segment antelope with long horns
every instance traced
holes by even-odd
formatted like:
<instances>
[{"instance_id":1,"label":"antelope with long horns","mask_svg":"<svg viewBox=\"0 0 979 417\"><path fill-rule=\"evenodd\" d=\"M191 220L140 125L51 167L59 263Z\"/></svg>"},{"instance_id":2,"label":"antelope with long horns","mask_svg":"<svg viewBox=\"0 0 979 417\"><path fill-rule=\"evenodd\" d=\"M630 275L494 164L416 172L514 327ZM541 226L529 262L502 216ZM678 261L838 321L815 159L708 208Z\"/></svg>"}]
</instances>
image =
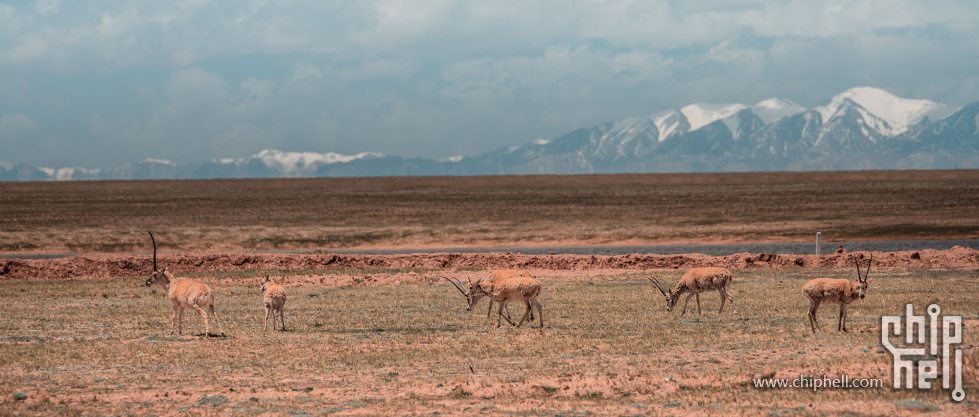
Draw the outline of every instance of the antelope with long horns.
<instances>
[{"instance_id":1,"label":"antelope with long horns","mask_svg":"<svg viewBox=\"0 0 979 417\"><path fill-rule=\"evenodd\" d=\"M183 278L177 278L165 268L159 271L157 264L157 253L155 239L150 231L149 233L153 244L153 272L144 284L148 287L157 284L162 286L168 297L173 304L174 311L171 320L170 336L174 333L174 324L177 323L178 334L182 334L182 314L184 309L192 309L200 313L204 320L205 328L204 338L210 337L209 329L208 310L218 324L222 337L224 333L223 328L214 309L214 293L207 285Z\"/></svg>"},{"instance_id":2,"label":"antelope with long horns","mask_svg":"<svg viewBox=\"0 0 979 417\"><path fill-rule=\"evenodd\" d=\"M699 296L701 292L717 290L721 298L721 305L718 313L722 313L725 301L730 300L733 306L734 301L727 290L733 280L733 274L726 269L716 267L692 268L683 276L673 289L667 291L662 283L653 278L648 278L665 297L667 305L667 312L672 311L682 294L689 293L685 300L681 316L685 314L691 297L696 297L698 314L702 314Z\"/></svg>"},{"instance_id":3,"label":"antelope with long horns","mask_svg":"<svg viewBox=\"0 0 979 417\"><path fill-rule=\"evenodd\" d=\"M467 311L471 311L478 301L484 297L488 297L492 300L500 303L498 310L498 328L504 319L513 326L520 327L532 314L532 309L536 307L540 323L540 327L543 328L542 308L537 299L542 289L540 281L534 278L522 276L514 276L509 279L495 283L470 280L468 293L453 281L443 277L459 290L467 299L468 304ZM510 301L522 301L527 309L520 321L516 324L509 318L504 316L503 312Z\"/></svg>"},{"instance_id":4,"label":"antelope with long horns","mask_svg":"<svg viewBox=\"0 0 979 417\"><path fill-rule=\"evenodd\" d=\"M857 299L862 299L866 297L868 286L867 280L872 262L873 255L871 252L866 271L861 278L859 262L855 256L853 259L857 269L858 279L856 283L846 279L817 278L809 281L801 287L802 293L810 303L808 317L812 332L816 333L819 327L816 319L818 307L824 302L840 304L840 311L838 321L838 331L847 332L846 321L848 305Z\"/></svg>"},{"instance_id":5,"label":"antelope with long horns","mask_svg":"<svg viewBox=\"0 0 979 417\"><path fill-rule=\"evenodd\" d=\"M530 272L523 270L504 269L502 270L496 270L492 271L488 280L489 282L493 284L504 281L517 276L521 276L535 278ZM489 318L491 314L494 301L490 297L487 314L487 318ZM535 320L534 315L532 310L529 319L531 323ZM506 313L506 317L511 318L507 307L504 311Z\"/></svg>"}]
</instances>

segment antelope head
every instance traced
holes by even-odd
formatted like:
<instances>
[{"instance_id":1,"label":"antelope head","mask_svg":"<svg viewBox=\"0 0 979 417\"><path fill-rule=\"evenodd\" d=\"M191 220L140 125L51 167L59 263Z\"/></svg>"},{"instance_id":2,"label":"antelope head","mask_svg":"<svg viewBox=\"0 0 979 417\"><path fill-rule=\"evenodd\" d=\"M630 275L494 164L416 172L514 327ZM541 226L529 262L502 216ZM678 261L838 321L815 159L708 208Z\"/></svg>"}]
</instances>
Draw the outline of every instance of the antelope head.
<instances>
[{"instance_id":1,"label":"antelope head","mask_svg":"<svg viewBox=\"0 0 979 417\"><path fill-rule=\"evenodd\" d=\"M488 294L482 287L480 278L475 282L473 282L469 279L469 290L468 292L464 290L455 282L444 276L443 278L453 284L453 286L465 296L467 300L467 311L471 311L480 298Z\"/></svg>"},{"instance_id":2,"label":"antelope head","mask_svg":"<svg viewBox=\"0 0 979 417\"><path fill-rule=\"evenodd\" d=\"M868 287L867 279L868 279L870 269L872 262L872 254L871 252L867 268L862 277L860 275L860 266L855 256L854 261L856 266L858 277L858 282L856 287L858 291L859 297L860 299L864 299L866 295Z\"/></svg>"},{"instance_id":3,"label":"antelope head","mask_svg":"<svg viewBox=\"0 0 979 417\"><path fill-rule=\"evenodd\" d=\"M271 281L270 278L268 274L266 274L261 283L261 292L263 295L266 291L268 286Z\"/></svg>"},{"instance_id":4,"label":"antelope head","mask_svg":"<svg viewBox=\"0 0 979 417\"><path fill-rule=\"evenodd\" d=\"M150 231L148 232L150 236L153 243L153 271L150 276L144 284L148 287L161 280L161 276L163 278L167 268L162 269L164 270L159 270L157 264L157 252L156 248L155 239Z\"/></svg>"},{"instance_id":5,"label":"antelope head","mask_svg":"<svg viewBox=\"0 0 979 417\"><path fill-rule=\"evenodd\" d=\"M663 295L665 299L667 306L667 311L671 312L677 302L679 298L679 293L672 290L666 290L664 285L654 278L648 277L648 278L659 290Z\"/></svg>"}]
</instances>

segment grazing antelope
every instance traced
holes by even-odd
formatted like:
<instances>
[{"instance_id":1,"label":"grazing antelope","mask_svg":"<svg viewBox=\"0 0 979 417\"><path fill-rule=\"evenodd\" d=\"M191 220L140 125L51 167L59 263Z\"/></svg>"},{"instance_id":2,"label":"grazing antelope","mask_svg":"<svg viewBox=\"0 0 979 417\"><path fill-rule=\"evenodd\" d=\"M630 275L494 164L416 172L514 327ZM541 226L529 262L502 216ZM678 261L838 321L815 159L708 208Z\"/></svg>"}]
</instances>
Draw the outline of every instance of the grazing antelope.
<instances>
[{"instance_id":1,"label":"grazing antelope","mask_svg":"<svg viewBox=\"0 0 979 417\"><path fill-rule=\"evenodd\" d=\"M459 285L445 277L444 278L451 283L467 298L468 304L467 311L471 311L478 301L484 297L488 297L492 300L500 303L498 310L498 327L500 327L503 319L512 325L519 327L531 316L533 307L537 309L541 329L543 326L542 307L536 299L540 294L542 287L539 280L524 276L514 276L509 279L494 283L478 280L474 282L470 281L469 291L464 291ZM504 316L503 312L510 301L522 301L526 306L527 310L519 322L515 324L509 318Z\"/></svg>"},{"instance_id":2,"label":"grazing antelope","mask_svg":"<svg viewBox=\"0 0 979 417\"><path fill-rule=\"evenodd\" d=\"M205 325L205 338L210 336L207 310L213 315L219 326L222 337L224 333L223 328L214 309L214 294L208 286L185 278L176 278L166 268L159 270L157 266L157 255L155 239L150 231L149 233L153 242L153 272L145 284L148 287L155 284L161 285L173 304L174 310L171 320L170 336L174 333L174 322L178 323L178 334L182 334L182 317L183 309L194 309L203 317Z\"/></svg>"},{"instance_id":3,"label":"grazing antelope","mask_svg":"<svg viewBox=\"0 0 979 417\"><path fill-rule=\"evenodd\" d=\"M815 333L819 327L816 318L818 308L823 302L840 304L840 311L838 321L838 331L847 332L846 325L847 309L849 304L856 300L865 298L868 287L867 280L872 262L872 252L866 270L862 278L860 274L860 267L856 257L853 258L857 269L858 281L855 283L846 279L819 278L808 281L801 288L802 293L810 303L808 316L812 332Z\"/></svg>"},{"instance_id":4,"label":"grazing antelope","mask_svg":"<svg viewBox=\"0 0 979 417\"><path fill-rule=\"evenodd\" d=\"M284 317L283 308L286 301L286 294L283 287L275 283L266 275L261 284L261 290L264 296L265 316L265 323L263 331L267 331L267 327L270 310L272 314L273 330L275 330L276 324L276 313L278 313L282 332L286 330L284 323Z\"/></svg>"},{"instance_id":5,"label":"grazing antelope","mask_svg":"<svg viewBox=\"0 0 979 417\"><path fill-rule=\"evenodd\" d=\"M693 268L683 276L673 289L666 291L664 285L654 278L648 278L661 292L666 297L667 311L672 311L678 301L680 294L689 293L686 298L681 316L686 313L688 303L691 297L696 297L698 314L701 314L701 308L699 294L706 291L718 290L721 298L721 305L718 313L722 313L725 301L730 300L733 306L734 301L727 290L733 280L733 274L726 269L715 267Z\"/></svg>"},{"instance_id":6,"label":"grazing antelope","mask_svg":"<svg viewBox=\"0 0 979 417\"><path fill-rule=\"evenodd\" d=\"M503 270L497 270L493 271L488 279L490 283L497 283L516 276L521 276L535 278L533 275L526 271L520 270L505 269ZM494 301L490 297L487 315L489 319ZM533 311L532 310L529 318L530 322L534 321ZM507 318L511 317L507 308L505 310Z\"/></svg>"}]
</instances>

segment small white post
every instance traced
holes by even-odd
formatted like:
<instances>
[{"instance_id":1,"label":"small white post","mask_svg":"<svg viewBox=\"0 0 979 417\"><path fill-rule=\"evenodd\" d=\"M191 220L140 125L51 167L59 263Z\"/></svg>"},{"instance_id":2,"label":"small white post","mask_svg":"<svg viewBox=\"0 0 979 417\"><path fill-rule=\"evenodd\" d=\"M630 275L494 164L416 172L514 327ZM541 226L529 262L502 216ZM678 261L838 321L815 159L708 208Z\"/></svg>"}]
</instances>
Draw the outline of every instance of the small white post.
<instances>
[{"instance_id":1,"label":"small white post","mask_svg":"<svg viewBox=\"0 0 979 417\"><path fill-rule=\"evenodd\" d=\"M820 254L820 248L821 232L817 232L816 237L816 255L819 256Z\"/></svg>"}]
</instances>

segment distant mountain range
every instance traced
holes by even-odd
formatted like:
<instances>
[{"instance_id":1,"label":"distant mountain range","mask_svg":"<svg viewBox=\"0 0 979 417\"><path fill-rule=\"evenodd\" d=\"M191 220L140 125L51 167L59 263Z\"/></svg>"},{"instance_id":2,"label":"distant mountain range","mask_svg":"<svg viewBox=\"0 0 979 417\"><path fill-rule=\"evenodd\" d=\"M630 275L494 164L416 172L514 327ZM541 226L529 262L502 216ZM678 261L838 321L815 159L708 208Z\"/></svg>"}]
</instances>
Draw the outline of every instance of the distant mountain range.
<instances>
[{"instance_id":1,"label":"distant mountain range","mask_svg":"<svg viewBox=\"0 0 979 417\"><path fill-rule=\"evenodd\" d=\"M42 168L0 162L0 181L41 180L239 178L435 175L479 175L770 171L881 169L930 169L979 168L979 101L957 109L927 100L904 99L872 87L856 87L834 97L827 103L808 109L785 99L772 98L750 106L739 104L694 104L645 116L635 117L580 129L551 140L543 139L478 155L444 159L408 158L371 153L349 155L288 152L265 150L248 158L212 160L198 164L175 164L165 160L148 159L109 170L74 168Z\"/></svg>"}]
</instances>

